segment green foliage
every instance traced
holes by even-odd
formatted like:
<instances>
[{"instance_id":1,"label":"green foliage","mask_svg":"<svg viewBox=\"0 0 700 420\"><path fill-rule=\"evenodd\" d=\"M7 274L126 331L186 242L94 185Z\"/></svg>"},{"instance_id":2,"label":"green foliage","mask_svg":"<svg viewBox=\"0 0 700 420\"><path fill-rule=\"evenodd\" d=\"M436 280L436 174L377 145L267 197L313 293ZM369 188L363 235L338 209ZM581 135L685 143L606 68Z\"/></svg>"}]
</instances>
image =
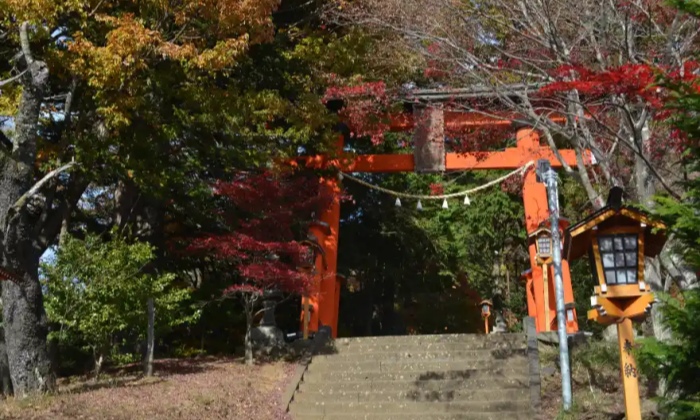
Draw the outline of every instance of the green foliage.
<instances>
[{"instance_id":1,"label":"green foliage","mask_svg":"<svg viewBox=\"0 0 700 420\"><path fill-rule=\"evenodd\" d=\"M696 17L700 16L700 0L669 0L669 4L670 4L679 9Z\"/></svg>"},{"instance_id":2,"label":"green foliage","mask_svg":"<svg viewBox=\"0 0 700 420\"><path fill-rule=\"evenodd\" d=\"M346 180L343 185L352 197L352 203L344 203L342 207L339 262L340 271L351 275L358 283L357 290L344 293L341 298L341 328L347 328L346 334L358 335L371 334L429 333L452 332L472 333L483 330L478 307L479 297L490 298L500 292L507 322L514 328L519 328L522 317L526 315L525 289L518 275L529 267L526 244L522 198L495 186L471 197L471 205L464 205L462 198L448 200L448 208L444 209L440 200L422 201L423 211L416 210L416 200L402 200L402 207L395 207L395 198ZM428 195L431 184L441 184L445 193L462 191L481 185L503 174L498 172L473 171L447 174L417 174L411 173L384 175L362 174L363 180L397 191ZM406 151L398 146L404 135L390 134L375 153L399 153ZM362 153L367 145L356 139L352 147Z\"/></svg>"},{"instance_id":3,"label":"green foliage","mask_svg":"<svg viewBox=\"0 0 700 420\"><path fill-rule=\"evenodd\" d=\"M694 267L700 267L700 180L696 177L687 177L684 183L685 195L681 202L670 197L658 197L656 212L668 225L679 244L675 251L682 255L686 263ZM681 86L672 86L676 91L676 100L672 108L676 111L675 125L688 137L687 144L684 154L685 174L692 174L700 170L700 121L700 94L691 86Z\"/></svg>"},{"instance_id":4,"label":"green foliage","mask_svg":"<svg viewBox=\"0 0 700 420\"><path fill-rule=\"evenodd\" d=\"M572 364L576 369L579 365L589 371L601 371L606 370L617 375L619 366L619 350L616 343L605 341L591 341L583 345L574 347L571 352Z\"/></svg>"},{"instance_id":5,"label":"green foliage","mask_svg":"<svg viewBox=\"0 0 700 420\"><path fill-rule=\"evenodd\" d=\"M700 290L688 290L675 297L663 296L663 304L660 309L662 313L664 326L671 332L672 340L668 342L661 342L655 339L646 339L637 354L641 371L651 378L665 378L665 392L660 398L661 407L668 414L678 419L695 419L700 417L700 383L697 379L700 373ZM658 197L656 212L665 221L676 244L675 251L682 255L686 263L697 270L700 266L700 178L685 175L683 185L685 193L681 201L666 197ZM694 174L700 169L700 95L696 86L680 84L667 86L675 99L670 106L674 114L673 122L680 132L685 143L683 158L685 174ZM700 14L700 7L697 1L679 2L672 2L689 13Z\"/></svg>"},{"instance_id":6,"label":"green foliage","mask_svg":"<svg viewBox=\"0 0 700 420\"><path fill-rule=\"evenodd\" d=\"M695 419L700 418L700 363L700 291L692 290L684 292L678 299L667 297L663 298L664 304L661 308L664 318L665 326L670 329L673 339L669 342L662 342L655 339L644 339L637 355L640 369L642 373L652 378L664 378L666 382L665 394L660 397L661 408L675 419Z\"/></svg>"},{"instance_id":7,"label":"green foliage","mask_svg":"<svg viewBox=\"0 0 700 420\"><path fill-rule=\"evenodd\" d=\"M131 243L119 236L114 236L108 242L97 236L88 235L84 241L70 237L61 245L53 261L42 266L46 311L51 322L58 325L51 338L60 342L82 343L96 357L108 355L110 349L131 345L145 336L147 324L147 299L154 298L156 313L156 330L162 332L174 326L195 320L199 311L190 310L186 305L190 293L187 289L176 286L174 274L151 274L148 266L154 259L153 248L148 244L139 242ZM124 359L112 350L112 360Z\"/></svg>"}]
</instances>

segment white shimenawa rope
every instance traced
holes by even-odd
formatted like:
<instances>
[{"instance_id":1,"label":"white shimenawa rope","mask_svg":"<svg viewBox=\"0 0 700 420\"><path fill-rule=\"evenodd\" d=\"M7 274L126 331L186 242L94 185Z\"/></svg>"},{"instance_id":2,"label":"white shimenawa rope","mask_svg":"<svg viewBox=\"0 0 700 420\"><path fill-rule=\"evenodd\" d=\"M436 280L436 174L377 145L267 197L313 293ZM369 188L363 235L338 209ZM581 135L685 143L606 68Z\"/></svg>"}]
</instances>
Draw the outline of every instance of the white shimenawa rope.
<instances>
[{"instance_id":1,"label":"white shimenawa rope","mask_svg":"<svg viewBox=\"0 0 700 420\"><path fill-rule=\"evenodd\" d=\"M530 161L523 166L505 175L480 186L464 191L454 193L439 195L425 195L405 193L392 190L375 185L372 184L343 172L338 175L342 179L346 178L372 189L400 198L424 200L443 200L451 198L461 197L470 195L500 183L513 176L524 173L528 168L534 165L534 161Z\"/></svg>"}]
</instances>

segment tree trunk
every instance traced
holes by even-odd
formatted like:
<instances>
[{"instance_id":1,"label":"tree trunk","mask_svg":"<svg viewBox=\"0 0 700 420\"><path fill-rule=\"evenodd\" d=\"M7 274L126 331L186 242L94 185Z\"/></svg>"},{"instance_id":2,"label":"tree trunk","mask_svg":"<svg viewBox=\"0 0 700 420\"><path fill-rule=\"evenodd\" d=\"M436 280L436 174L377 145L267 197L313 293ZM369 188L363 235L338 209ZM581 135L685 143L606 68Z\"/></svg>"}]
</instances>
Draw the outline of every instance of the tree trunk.
<instances>
[{"instance_id":1,"label":"tree trunk","mask_svg":"<svg viewBox=\"0 0 700 420\"><path fill-rule=\"evenodd\" d=\"M11 396L13 393L13 391L9 368L5 342L4 337L4 330L0 327L0 396Z\"/></svg>"},{"instance_id":2,"label":"tree trunk","mask_svg":"<svg viewBox=\"0 0 700 420\"><path fill-rule=\"evenodd\" d=\"M95 380L99 379L101 373L102 367L104 360L104 355L102 351L94 353L94 359L95 363L94 368L94 378Z\"/></svg>"},{"instance_id":3,"label":"tree trunk","mask_svg":"<svg viewBox=\"0 0 700 420\"><path fill-rule=\"evenodd\" d=\"M146 354L144 360L144 376L152 376L153 372L153 361L154 351L155 337L154 330L155 316L154 299L149 297L147 305L148 320L147 337L147 345Z\"/></svg>"},{"instance_id":4,"label":"tree trunk","mask_svg":"<svg viewBox=\"0 0 700 420\"><path fill-rule=\"evenodd\" d=\"M382 328L381 335L390 335L394 334L395 330L395 281L390 272L388 277L385 272L383 279L383 298L381 315L382 321Z\"/></svg>"},{"instance_id":5,"label":"tree trunk","mask_svg":"<svg viewBox=\"0 0 700 420\"><path fill-rule=\"evenodd\" d=\"M249 297L244 297L244 303L246 314L246 327L245 344L244 342L245 350L245 363L248 365L254 365L254 359L252 337L252 332L254 317L253 310L254 312L254 307Z\"/></svg>"},{"instance_id":6,"label":"tree trunk","mask_svg":"<svg viewBox=\"0 0 700 420\"><path fill-rule=\"evenodd\" d=\"M24 397L33 393L50 391L54 389L55 382L51 369L51 364L46 341L48 332L47 319L43 305L43 297L38 279L37 267L28 270L21 284L16 284L12 282L2 282L3 316L8 360L15 396Z\"/></svg>"},{"instance_id":7,"label":"tree trunk","mask_svg":"<svg viewBox=\"0 0 700 420\"><path fill-rule=\"evenodd\" d=\"M28 69L21 80L23 89L15 119L15 132L12 151L5 156L0 155L0 266L16 274L19 279L16 283L7 281L2 283L3 317L8 363L15 395L21 398L33 393L53 390L55 382L51 370L50 360L47 348L47 322L38 275L40 253L37 239L34 235L35 221L27 204L21 205L16 204L31 187L34 181L34 167L37 150L37 138L40 111L49 76L48 68L44 62L34 59L31 54L28 32L29 23L20 24L20 38L24 61Z\"/></svg>"},{"instance_id":8,"label":"tree trunk","mask_svg":"<svg viewBox=\"0 0 700 420\"><path fill-rule=\"evenodd\" d=\"M651 171L643 157L648 145L650 135L648 122L635 134L641 141L637 150L638 154L635 159L634 176L636 191L635 191L637 199L641 204L650 208L654 207L653 197L656 192L654 181ZM665 288L663 274L660 269L659 257L653 259L647 258L645 260L644 280L654 292L663 292ZM659 305L653 305L650 317L655 337L660 340L666 340L666 335L662 326L663 318L659 310Z\"/></svg>"},{"instance_id":9,"label":"tree trunk","mask_svg":"<svg viewBox=\"0 0 700 420\"><path fill-rule=\"evenodd\" d=\"M53 390L55 382L51 370L51 364L47 346L48 323L43 304L43 297L38 277L38 267L40 255L31 240L33 226L27 211L23 209L13 213L9 211L23 192L29 189L31 180L31 171L27 174L20 163L10 158L5 161L0 173L0 226L5 226L0 257L0 264L9 271L17 274L19 282L2 282L3 320L8 361L15 395L21 398L33 393Z\"/></svg>"}]
</instances>

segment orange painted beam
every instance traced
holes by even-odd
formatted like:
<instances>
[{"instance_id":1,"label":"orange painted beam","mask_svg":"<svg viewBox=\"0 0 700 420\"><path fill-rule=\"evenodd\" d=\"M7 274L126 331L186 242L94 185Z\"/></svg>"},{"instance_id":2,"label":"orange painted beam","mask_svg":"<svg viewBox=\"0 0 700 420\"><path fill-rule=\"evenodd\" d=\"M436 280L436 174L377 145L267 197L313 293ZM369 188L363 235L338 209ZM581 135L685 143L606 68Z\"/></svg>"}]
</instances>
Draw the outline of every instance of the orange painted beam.
<instances>
[{"instance_id":1,"label":"orange painted beam","mask_svg":"<svg viewBox=\"0 0 700 420\"><path fill-rule=\"evenodd\" d=\"M345 165L340 166L346 172L385 172L389 173L404 172L413 172L415 167L413 154L379 154L375 155L360 155L344 160Z\"/></svg>"},{"instance_id":2,"label":"orange painted beam","mask_svg":"<svg viewBox=\"0 0 700 420\"><path fill-rule=\"evenodd\" d=\"M521 167L530 161L535 161L539 159L548 159L554 168L562 168L562 164L551 149L539 145L535 148L526 149L520 148L509 148L503 151L485 152L447 153L445 162L447 171L471 170L509 170ZM337 167L346 172L384 172L388 173L407 172L413 172L415 167L413 154L372 154L364 155L349 156L339 159L329 159L323 156L313 156L301 158L306 167L318 169L330 167ZM566 164L576 166L576 155L574 150L561 150L560 153ZM591 163L590 157L585 158L587 164Z\"/></svg>"}]
</instances>

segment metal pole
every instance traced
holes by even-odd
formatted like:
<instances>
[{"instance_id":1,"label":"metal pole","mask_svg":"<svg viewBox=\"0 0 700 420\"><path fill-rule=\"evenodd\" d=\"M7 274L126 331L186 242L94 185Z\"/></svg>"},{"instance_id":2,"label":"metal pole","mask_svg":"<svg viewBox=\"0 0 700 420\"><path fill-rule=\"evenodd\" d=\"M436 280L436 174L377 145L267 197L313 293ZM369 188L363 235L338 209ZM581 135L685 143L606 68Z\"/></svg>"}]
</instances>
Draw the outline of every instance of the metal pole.
<instances>
[{"instance_id":1,"label":"metal pole","mask_svg":"<svg viewBox=\"0 0 700 420\"><path fill-rule=\"evenodd\" d=\"M558 194L557 173L552 169L548 160L538 161L538 174L541 180L545 184L548 195L548 204L550 215L550 219L552 238L554 276L555 278L555 290L559 344L562 385L563 407L565 411L569 411L572 404L572 394L567 333L566 330L566 315L562 269L561 242L559 230L559 209Z\"/></svg>"}]
</instances>

